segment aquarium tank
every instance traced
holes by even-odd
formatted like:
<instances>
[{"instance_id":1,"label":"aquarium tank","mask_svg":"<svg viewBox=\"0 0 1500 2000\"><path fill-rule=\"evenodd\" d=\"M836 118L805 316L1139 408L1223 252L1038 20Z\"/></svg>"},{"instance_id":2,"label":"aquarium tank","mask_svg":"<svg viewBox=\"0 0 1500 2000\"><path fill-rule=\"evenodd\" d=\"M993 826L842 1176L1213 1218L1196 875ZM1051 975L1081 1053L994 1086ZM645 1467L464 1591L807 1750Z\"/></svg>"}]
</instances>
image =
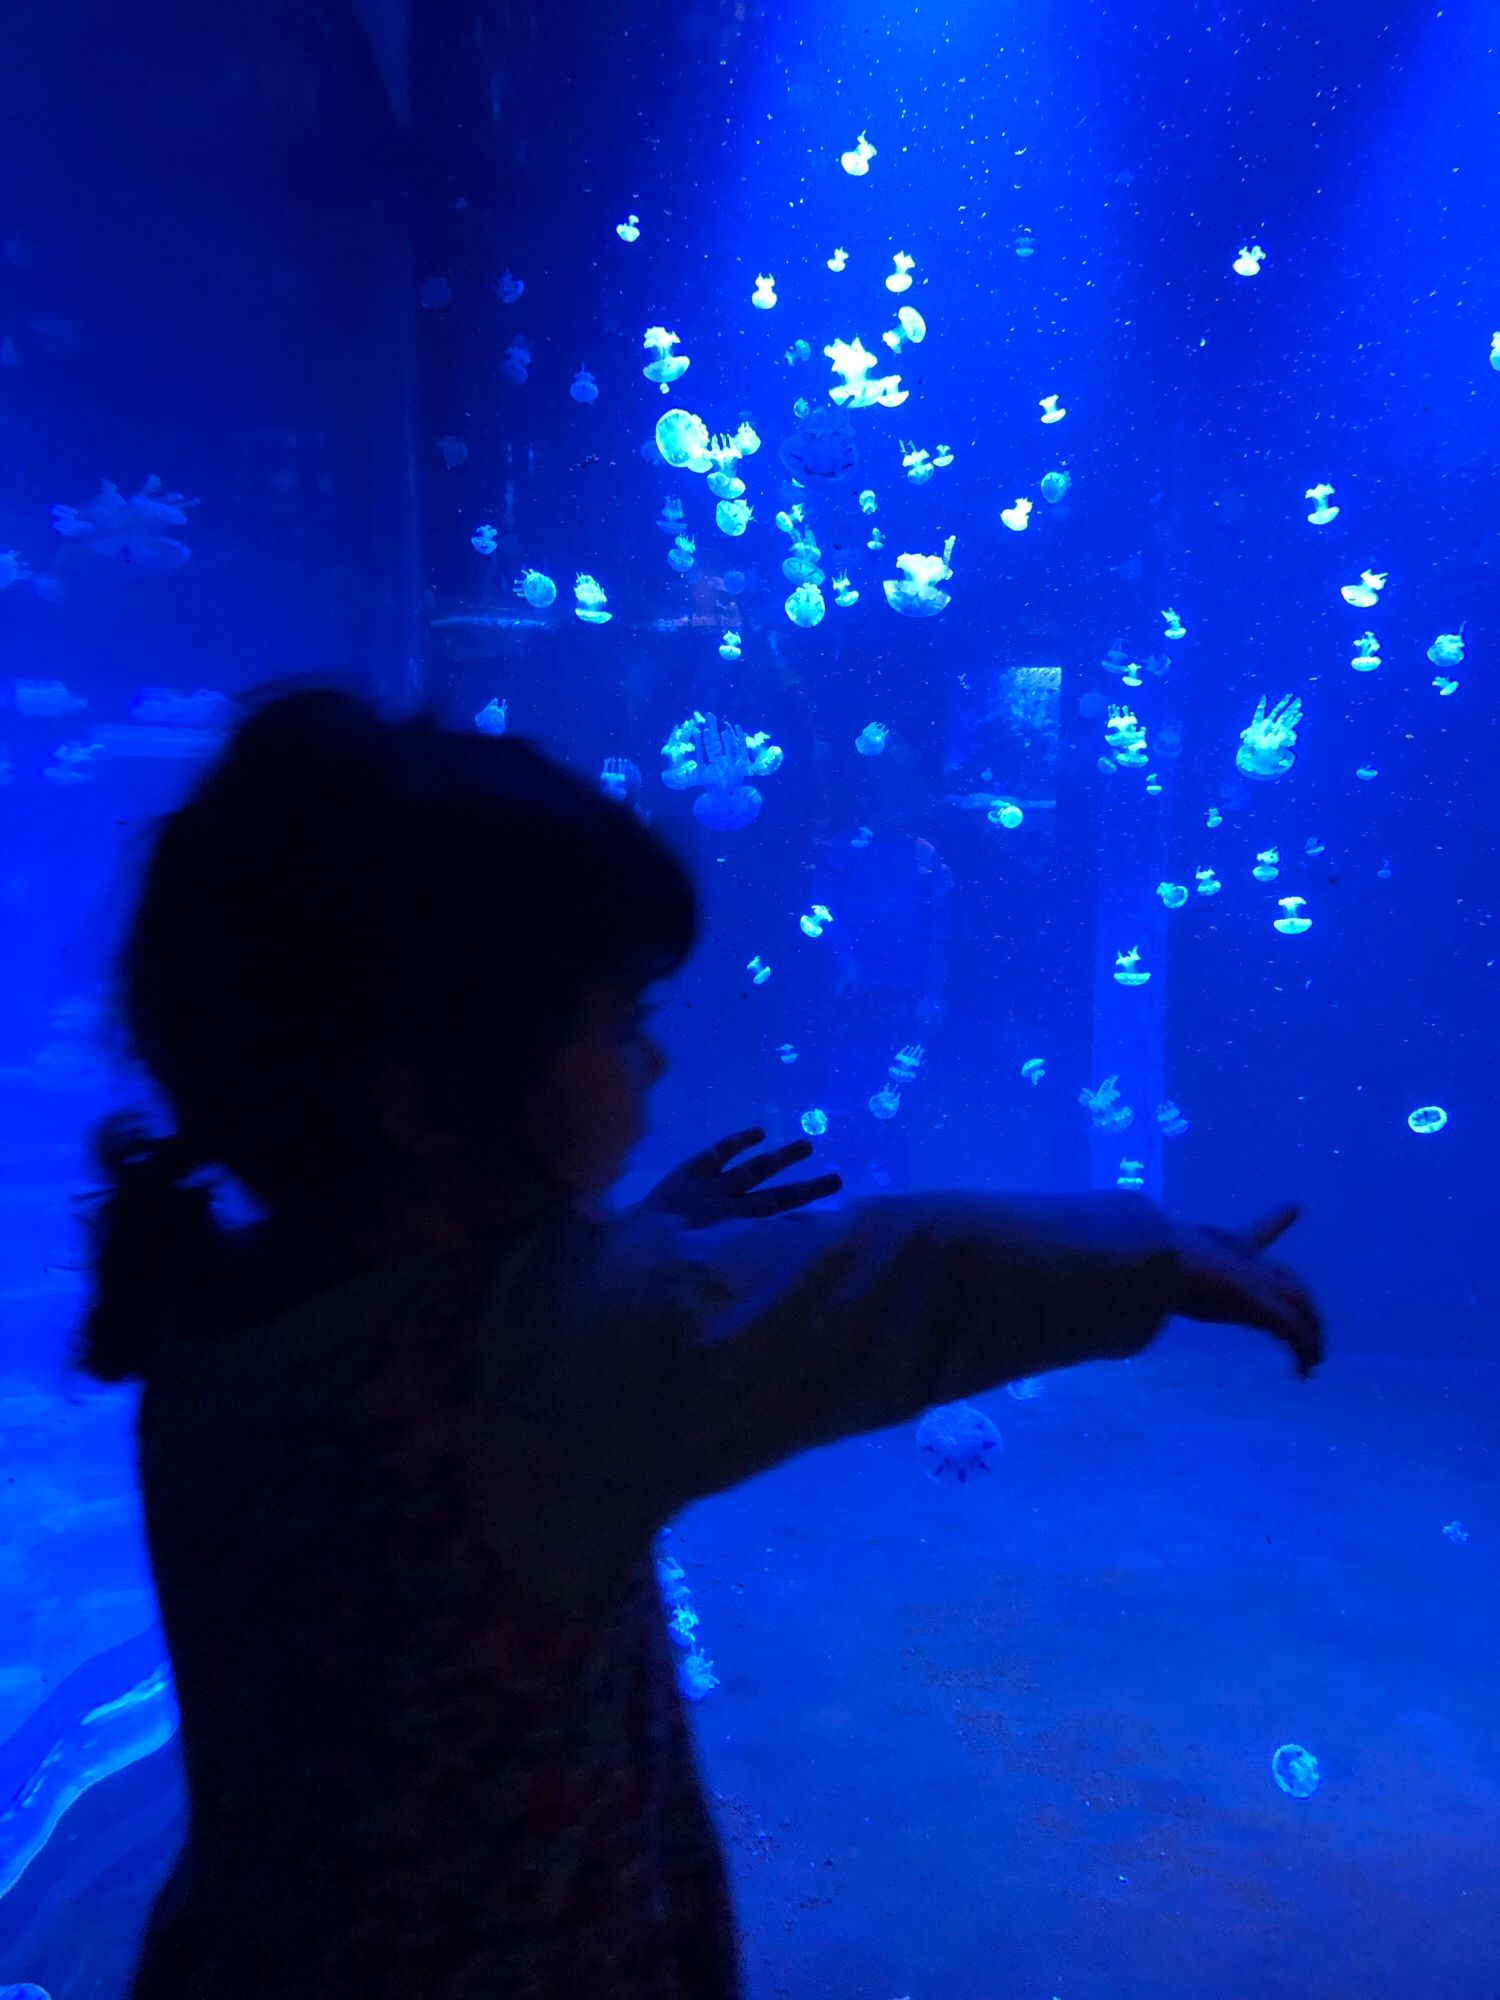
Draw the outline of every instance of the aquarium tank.
<instances>
[{"instance_id":1,"label":"aquarium tank","mask_svg":"<svg viewBox=\"0 0 1500 2000\"><path fill-rule=\"evenodd\" d=\"M97 1118L139 1098L112 1012L113 962L146 840L261 689L309 675L539 745L633 808L687 858L705 902L705 940L660 1016L672 1064L622 1200L725 1131L806 1135L852 1196L937 1188L1143 1191L1183 1218L1234 1226L1287 1197L1307 1205L1290 1253L1328 1310L1329 1360L1307 1386L1248 1332L1178 1325L1135 1362L1056 1372L797 1459L670 1522L657 1544L663 1613L733 1885L749 1994L926 2000L1468 2000L1500 1993L1496 1190L1500 343L1493 16L1475 0L1315 7L1005 0L524 0L191 0L121 9L61 0L8 19L0 211L0 1411L5 1459L0 1693L0 1994L66 2000L124 1996L147 1913L187 1831L177 1711L139 1523L132 1387L104 1387L68 1361L87 1283L80 1214Z\"/></svg>"}]
</instances>

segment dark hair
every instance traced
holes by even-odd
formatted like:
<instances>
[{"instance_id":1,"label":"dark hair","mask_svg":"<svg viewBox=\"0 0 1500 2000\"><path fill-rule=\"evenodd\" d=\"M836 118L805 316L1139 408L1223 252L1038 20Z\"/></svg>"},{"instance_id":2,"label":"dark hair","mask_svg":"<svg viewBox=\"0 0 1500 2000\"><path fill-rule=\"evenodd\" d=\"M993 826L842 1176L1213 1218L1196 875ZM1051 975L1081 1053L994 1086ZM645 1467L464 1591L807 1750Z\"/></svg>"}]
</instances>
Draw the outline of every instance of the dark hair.
<instances>
[{"instance_id":1,"label":"dark hair","mask_svg":"<svg viewBox=\"0 0 1500 2000\"><path fill-rule=\"evenodd\" d=\"M691 950L698 922L693 888L681 865L637 817L521 740L446 730L428 715L390 722L350 693L318 689L280 696L245 718L193 795L158 828L121 962L121 1016L133 1050L158 1087L176 1123L175 1137L152 1141L138 1119L105 1120L95 1145L108 1185L92 1208L94 1297L73 1358L99 1381L143 1374L155 1329L223 1248L203 1170L225 1167L273 1217L332 1231L370 1219L389 1159L375 1084L386 1062L410 1063L451 1131L502 1142L543 1062L567 1039L589 994L614 977L642 986L675 970Z\"/></svg>"}]
</instances>

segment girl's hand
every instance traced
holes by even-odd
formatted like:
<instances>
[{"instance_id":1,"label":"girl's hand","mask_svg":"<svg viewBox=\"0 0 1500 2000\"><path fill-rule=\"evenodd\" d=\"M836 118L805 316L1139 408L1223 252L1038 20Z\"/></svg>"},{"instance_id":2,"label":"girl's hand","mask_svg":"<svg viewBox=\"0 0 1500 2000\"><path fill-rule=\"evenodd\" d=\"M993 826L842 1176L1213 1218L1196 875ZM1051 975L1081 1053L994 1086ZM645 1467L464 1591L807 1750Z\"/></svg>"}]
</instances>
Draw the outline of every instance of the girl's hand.
<instances>
[{"instance_id":1,"label":"girl's hand","mask_svg":"<svg viewBox=\"0 0 1500 2000\"><path fill-rule=\"evenodd\" d=\"M1178 1316L1204 1321L1243 1325L1268 1332L1292 1352L1299 1374L1306 1380L1324 1357L1322 1318L1303 1283L1285 1267L1260 1261L1261 1254L1298 1219L1301 1209L1290 1204L1272 1212L1242 1232L1233 1232L1205 1226L1185 1227L1180 1231L1182 1264L1179 1293L1171 1308Z\"/></svg>"},{"instance_id":2,"label":"girl's hand","mask_svg":"<svg viewBox=\"0 0 1500 2000\"><path fill-rule=\"evenodd\" d=\"M680 1164L639 1203L639 1210L672 1215L693 1229L733 1220L763 1218L800 1208L837 1193L843 1184L838 1174L827 1174L770 1188L762 1185L786 1169L811 1157L812 1143L804 1138L729 1165L736 1155L765 1140L764 1129L753 1128L728 1136Z\"/></svg>"}]
</instances>

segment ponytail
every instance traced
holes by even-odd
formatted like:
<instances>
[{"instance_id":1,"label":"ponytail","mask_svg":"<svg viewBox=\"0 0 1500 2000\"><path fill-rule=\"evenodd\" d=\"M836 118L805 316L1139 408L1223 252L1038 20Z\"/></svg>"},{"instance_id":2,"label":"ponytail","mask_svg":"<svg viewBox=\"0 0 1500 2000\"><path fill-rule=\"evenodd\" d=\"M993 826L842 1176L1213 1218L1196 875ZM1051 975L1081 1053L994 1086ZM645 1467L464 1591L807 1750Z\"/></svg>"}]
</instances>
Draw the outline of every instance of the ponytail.
<instances>
[{"instance_id":1,"label":"ponytail","mask_svg":"<svg viewBox=\"0 0 1500 2000\"><path fill-rule=\"evenodd\" d=\"M216 1261L222 1233L214 1217L210 1189L189 1179L202 1174L205 1164L180 1137L153 1140L133 1118L116 1116L103 1120L95 1135L95 1157L108 1185L86 1198L94 1278L93 1301L75 1341L74 1364L99 1381L120 1383L144 1375L157 1333Z\"/></svg>"}]
</instances>

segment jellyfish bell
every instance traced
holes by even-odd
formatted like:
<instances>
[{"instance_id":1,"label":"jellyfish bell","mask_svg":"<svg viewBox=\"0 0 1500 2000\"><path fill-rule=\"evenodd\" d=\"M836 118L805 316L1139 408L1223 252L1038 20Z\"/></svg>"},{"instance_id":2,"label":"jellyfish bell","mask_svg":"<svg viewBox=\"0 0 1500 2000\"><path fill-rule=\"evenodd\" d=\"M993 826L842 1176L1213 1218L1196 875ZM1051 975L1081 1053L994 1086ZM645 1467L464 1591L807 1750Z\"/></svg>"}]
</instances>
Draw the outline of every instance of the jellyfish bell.
<instances>
[{"instance_id":1,"label":"jellyfish bell","mask_svg":"<svg viewBox=\"0 0 1500 2000\"><path fill-rule=\"evenodd\" d=\"M664 414L655 427L656 446L662 458L670 465L681 468L697 469L696 461L701 461L705 471L711 462L707 456L709 434L702 420L690 412L680 409L671 409Z\"/></svg>"}]
</instances>

